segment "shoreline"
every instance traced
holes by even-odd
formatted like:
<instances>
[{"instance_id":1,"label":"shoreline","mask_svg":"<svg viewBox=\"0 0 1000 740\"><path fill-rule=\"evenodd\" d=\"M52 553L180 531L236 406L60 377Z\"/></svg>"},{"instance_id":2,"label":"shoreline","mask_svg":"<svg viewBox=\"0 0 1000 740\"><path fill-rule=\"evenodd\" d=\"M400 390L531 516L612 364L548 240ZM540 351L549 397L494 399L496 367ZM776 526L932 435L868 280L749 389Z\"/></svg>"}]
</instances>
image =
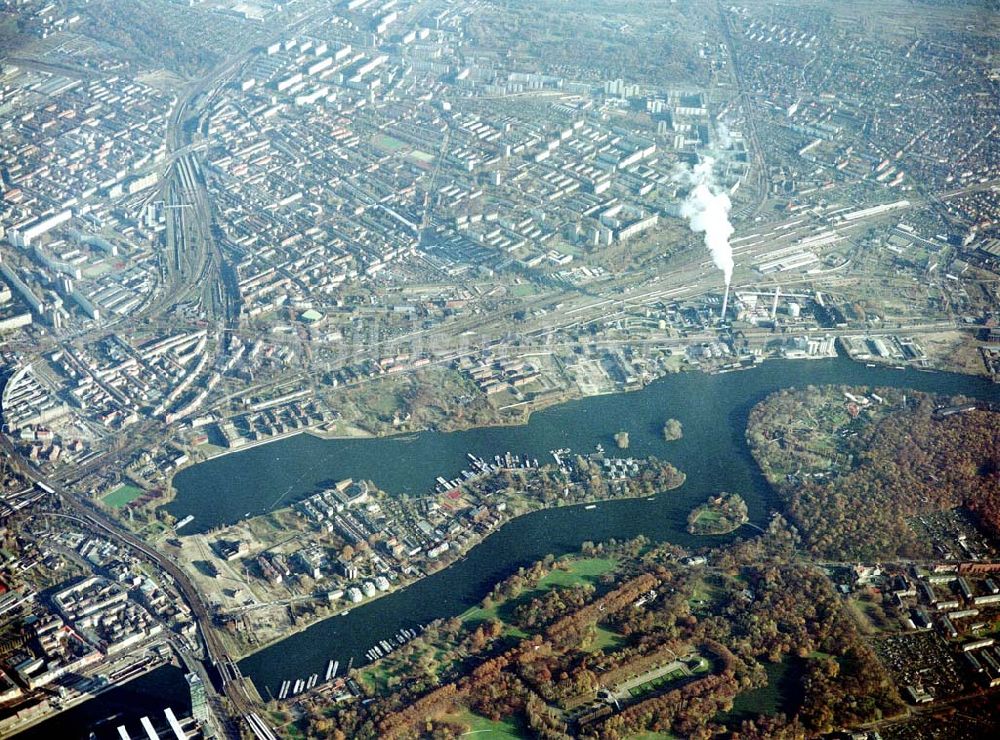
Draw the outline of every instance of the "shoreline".
<instances>
[{"instance_id":1,"label":"shoreline","mask_svg":"<svg viewBox=\"0 0 1000 740\"><path fill-rule=\"evenodd\" d=\"M306 434L322 440L378 439L380 437L368 433L353 435L343 435L324 433L313 427L305 427L262 439L253 441L235 448L219 448L219 452L214 452L171 471L164 488L164 495L157 500L157 504L153 510L154 514L160 509L173 502L176 497L176 490L173 485L173 481L177 474L185 470L237 453ZM171 532L175 535L182 535L171 527Z\"/></svg>"},{"instance_id":2,"label":"shoreline","mask_svg":"<svg viewBox=\"0 0 1000 740\"><path fill-rule=\"evenodd\" d=\"M304 427L268 437L264 439L251 441L234 448L223 448L218 452L205 456L204 458L176 470L172 476L170 482L171 488L174 475L182 470L213 460L244 451L301 435L307 434L323 440L344 440L381 438L377 435L373 435L368 433L355 435L344 435L322 432L316 427Z\"/></svg>"},{"instance_id":3,"label":"shoreline","mask_svg":"<svg viewBox=\"0 0 1000 740\"><path fill-rule=\"evenodd\" d=\"M319 618L309 620L268 641L260 643L247 651L234 651L239 656L239 660L243 660L273 646L286 639L328 620L332 617L340 615L343 609L339 609ZM471 547L465 550L454 560L434 572L435 573L448 568L466 558L475 547L487 540L489 536L503 528L503 526L526 514L544 510L562 508L570 506L584 506L588 505L586 501L568 503L561 503L529 510L510 518L500 526L490 531L487 536L479 540ZM404 584L393 588L361 603L347 607L346 611L352 612L356 606L364 606L377 600L383 596L404 590L410 585L428 576L427 575L408 581ZM363 438L375 439L389 439L396 437L416 434L436 430L429 429L418 432L411 430L401 430L392 434L378 435L369 435ZM530 418L532 414L523 414L519 420L509 420L505 423L486 425L499 428L525 425ZM593 394L593 396L610 395L646 388L660 380L664 380L669 376L662 376L643 386L628 387L610 394L605 393ZM581 400L591 396L577 396L577 397L554 400L552 404L542 405L533 410L540 410L572 400ZM310 433L319 438L325 437L310 429L295 430L281 437L285 438L304 433ZM843 355L838 356L851 366L860 366L864 364ZM761 530L754 522L748 522L728 533L730 535L746 526ZM257 446L272 441L278 441L274 438L257 441L253 446ZM636 499L649 496L638 496L620 497L621 500ZM712 538L726 535L705 534L699 537ZM463 429L481 428L485 425L469 425ZM597 502L604 501L611 501L617 499L596 499ZM231 451L237 451L250 447L247 445ZM456 429L441 433L449 433L460 430ZM233 521L229 526L238 523ZM339 435L335 438L345 438ZM350 438L361 438L363 437L346 437ZM773 358L777 359L788 359L786 358ZM801 363L791 363L797 365Z\"/></svg>"},{"instance_id":4,"label":"shoreline","mask_svg":"<svg viewBox=\"0 0 1000 740\"><path fill-rule=\"evenodd\" d=\"M290 637L328 620L351 612L358 608L372 604L389 595L404 591L410 586L447 569L468 557L469 553L514 521L530 514L546 511L574 507L585 507L620 501L634 501L662 495L680 489L687 481L687 474L679 470L683 478L676 486L649 494L590 499L569 503L561 503L535 508L512 515L470 546L460 552L455 558L432 573L427 573L407 581L360 603L347 606L328 615L317 618L301 626L296 627L280 636L261 644L253 650L245 652L236 650L232 651L237 662L270 648Z\"/></svg>"},{"instance_id":5,"label":"shoreline","mask_svg":"<svg viewBox=\"0 0 1000 740\"><path fill-rule=\"evenodd\" d=\"M504 428L528 425L534 413L576 401L604 396L637 392L675 375L693 372L711 375L752 370L771 360L782 360L791 362L842 359L858 365L869 364L838 350L836 357L811 358L764 357L760 362L744 367L706 371L698 365L686 365L674 372L668 372L642 385L624 386L620 389L602 390L592 393L563 393L558 397L547 399L533 408L529 408L516 419L497 419L484 424L468 424L449 429L427 428L400 430L387 433L372 433L351 424L362 433L354 435L344 435L320 432L317 427L307 427L253 441L235 448L223 449L171 471L165 486L165 496L160 499L154 511L172 502L177 495L172 481L182 471L229 455L298 436L308 434L321 440L385 439L432 432L447 434L487 428ZM921 372L941 372L967 376L971 378L982 378L986 376L932 367L923 368L906 367ZM894 366L888 362L877 366L882 369L890 369Z\"/></svg>"},{"instance_id":6,"label":"shoreline","mask_svg":"<svg viewBox=\"0 0 1000 740\"><path fill-rule=\"evenodd\" d=\"M235 448L223 449L171 471L165 486L169 494L160 499L156 509L161 508L175 499L175 492L172 480L183 471L220 458L301 435L307 434L321 440L360 440L364 439L383 440L433 432L444 434L458 433L478 429L515 427L528 425L533 414L568 403L603 396L637 392L646 388L650 385L672 376L688 372L703 372L696 365L687 369L668 373L653 379L644 385L628 386L618 389L586 394L571 394L549 400L523 413L518 419L499 419L483 424L470 424L448 429L426 428L400 430L382 434L368 432L356 427L364 433L353 435L343 435L320 432L317 427L306 427L246 443ZM755 365L745 369L754 369Z\"/></svg>"},{"instance_id":7,"label":"shoreline","mask_svg":"<svg viewBox=\"0 0 1000 740\"><path fill-rule=\"evenodd\" d=\"M10 736L4 735L0 731L0 737L13 737L40 725L105 694L110 691L123 687L135 680L145 676L165 666L176 665L174 660L168 661L155 661L143 670L121 681L107 684L71 700L56 711L46 713L30 719L13 727ZM0 722L0 729L4 724Z\"/></svg>"}]
</instances>

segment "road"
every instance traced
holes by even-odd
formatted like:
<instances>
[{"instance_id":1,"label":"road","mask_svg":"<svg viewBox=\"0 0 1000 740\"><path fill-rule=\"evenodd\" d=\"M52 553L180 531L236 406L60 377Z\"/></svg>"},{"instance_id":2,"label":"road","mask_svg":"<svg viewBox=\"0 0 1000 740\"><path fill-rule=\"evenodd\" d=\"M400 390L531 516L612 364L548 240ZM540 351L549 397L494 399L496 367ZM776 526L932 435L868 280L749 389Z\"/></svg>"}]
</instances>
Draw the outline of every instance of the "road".
<instances>
[{"instance_id":1,"label":"road","mask_svg":"<svg viewBox=\"0 0 1000 740\"><path fill-rule=\"evenodd\" d=\"M257 707L240 684L241 677L233 661L228 655L212 625L212 618L199 592L183 570L173 561L160 553L95 507L85 498L44 477L36 468L19 457L9 439L3 436L0 440L0 447L16 464L24 478L33 483L42 483L53 489L70 511L97 531L101 532L160 569L162 573L167 574L188 606L200 632L207 659L218 670L222 680L223 691L233 710L243 716L255 711ZM211 690L211 683L205 686Z\"/></svg>"},{"instance_id":2,"label":"road","mask_svg":"<svg viewBox=\"0 0 1000 740\"><path fill-rule=\"evenodd\" d=\"M238 317L238 295L234 296L226 258L212 231L212 208L200 162L201 142L196 140L194 126L253 54L256 45L230 57L208 74L197 78L181 91L168 119L166 130L167 156L172 165L161 187L164 202L172 212L167 215L166 280L160 298L149 305L142 315L152 317L178 304L188 301L200 304L210 319L220 319L232 328ZM276 31L271 40L279 39L310 22L329 8L320 4Z\"/></svg>"},{"instance_id":3,"label":"road","mask_svg":"<svg viewBox=\"0 0 1000 740\"><path fill-rule=\"evenodd\" d=\"M164 203L169 209L164 273L166 280L160 291L129 324L161 316L163 312L184 301L200 302L211 317L233 324L239 315L227 282L225 258L212 233L212 209L200 163L200 143L193 140L190 122L197 120L253 53L249 42L242 53L232 56L210 73L195 80L182 91L170 115L166 131L169 172L161 186ZM198 589L177 564L90 503L89 499L44 476L31 462L21 457L7 436L0 434L0 449L15 465L28 482L41 483L55 492L73 515L153 565L170 578L196 621L208 663L218 671L229 714L242 717L255 736L269 738L275 736L257 712L261 709L245 689L242 676L213 627L211 614ZM82 475L107 465L109 460L145 445L154 434L154 425L143 423L132 430L131 439L114 452L99 456L74 472ZM89 70L26 59L7 60L47 72L85 78L94 76ZM314 9L298 14L292 22L274 30L273 39L279 39L313 20L320 13L329 12L329 5L319 2ZM40 355L57 345L55 339L24 348L28 357ZM86 341L107 333L107 326L75 337L76 341ZM202 661L182 654L189 666L201 667L197 673L207 678ZM221 729L226 737L240 736L224 716ZM208 680L206 686L217 707L221 707Z\"/></svg>"},{"instance_id":4,"label":"road","mask_svg":"<svg viewBox=\"0 0 1000 740\"><path fill-rule=\"evenodd\" d=\"M310 346L335 352L331 366L355 364L422 346L435 365L478 354L482 344L494 339L493 350L521 353L535 349L570 349L578 344L559 334L584 329L589 323L630 319L659 303L685 300L721 291L721 280L699 249L691 249L679 260L671 261L669 273L659 273L659 262L648 270L612 276L585 286L551 290L525 300L503 312L470 313L430 328L403 333L372 344L361 344L345 350L336 345L313 342ZM167 123L168 174L160 188L167 211L163 286L134 321L146 319L157 324L166 311L184 302L200 305L210 319L236 331L239 301L227 283L227 259L212 230L212 204L200 159L202 146L193 125L210 108L225 85L235 77L250 52L233 55L208 75L193 81L182 90ZM177 564L97 508L86 497L45 479L35 467L23 460L25 477L51 486L74 514L169 575L198 624L208 661L220 671L224 695L235 711L247 717L259 709L244 691L239 673L213 627L211 614L197 587ZM749 269L775 248L772 234L782 225L769 223L763 247L736 246L741 262L736 279L752 285L780 282L783 289L798 284L835 284L840 275L784 275L762 279ZM164 426L144 420L130 429L121 449L96 458L74 471L79 476L98 470L163 436ZM747 144L755 163L757 198L749 213L756 214L764 203L763 158L750 101L737 70L734 77L747 121ZM651 334L644 338L599 339L597 346L649 345L679 347L717 338L718 331L711 329L685 337ZM209 408L227 412L232 396L267 390L306 378L306 373L289 374L216 400ZM912 334L956 328L952 322L921 322L894 329L897 333ZM938 201L997 185L986 183L937 195L924 194L924 199ZM721 19L733 69L740 66L728 21ZM84 71L31 62L36 68L82 77ZM316 16L318 9L280 30L282 36ZM26 353L35 356L53 347L48 340ZM746 338L767 338L771 332L748 329ZM377 382L385 376L357 379L351 386ZM818 334L859 334L859 330L830 330ZM14 448L5 437L1 446L16 460ZM515 308L528 316L524 321L512 321ZM81 342L96 337L96 333L77 337ZM841 228L845 230L861 227L861 221ZM268 340L277 343L284 341L276 334ZM790 243L794 232L784 233ZM447 135L441 152L447 151Z\"/></svg>"}]
</instances>

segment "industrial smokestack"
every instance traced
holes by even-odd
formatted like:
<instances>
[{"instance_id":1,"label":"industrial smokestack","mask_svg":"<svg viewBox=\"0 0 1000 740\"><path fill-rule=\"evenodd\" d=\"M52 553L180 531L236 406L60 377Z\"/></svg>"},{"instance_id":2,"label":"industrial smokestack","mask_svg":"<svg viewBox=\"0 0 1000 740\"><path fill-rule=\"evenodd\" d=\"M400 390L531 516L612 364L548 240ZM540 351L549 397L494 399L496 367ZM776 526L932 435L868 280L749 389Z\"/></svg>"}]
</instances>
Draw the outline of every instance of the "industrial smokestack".
<instances>
[{"instance_id":1,"label":"industrial smokestack","mask_svg":"<svg viewBox=\"0 0 1000 740\"><path fill-rule=\"evenodd\" d=\"M714 158L706 157L691 170L681 168L675 175L675 180L691 185L692 189L680 208L680 215L687 220L692 231L704 233L705 246L709 249L714 265L723 272L725 288L722 317L727 313L729 291L734 267L732 248L729 240L734 230L729 218L731 203L729 195L714 182Z\"/></svg>"},{"instance_id":2,"label":"industrial smokestack","mask_svg":"<svg viewBox=\"0 0 1000 740\"><path fill-rule=\"evenodd\" d=\"M732 145L732 138L728 128L724 121L718 119L716 128L717 134L717 139L719 146L723 149L729 149Z\"/></svg>"},{"instance_id":3,"label":"industrial smokestack","mask_svg":"<svg viewBox=\"0 0 1000 740\"><path fill-rule=\"evenodd\" d=\"M727 282L725 287L724 298L721 311L720 319L724 321L726 317L728 305L730 286L728 282Z\"/></svg>"},{"instance_id":4,"label":"industrial smokestack","mask_svg":"<svg viewBox=\"0 0 1000 740\"><path fill-rule=\"evenodd\" d=\"M729 240L734 230L729 218L731 203L728 195L715 184L713 171L714 159L707 157L690 171L683 174L682 178L692 184L693 188L680 209L680 215L688 220L690 228L696 232L704 233L705 243L711 254L714 264L723 272L726 285L730 284L734 267L732 250Z\"/></svg>"}]
</instances>

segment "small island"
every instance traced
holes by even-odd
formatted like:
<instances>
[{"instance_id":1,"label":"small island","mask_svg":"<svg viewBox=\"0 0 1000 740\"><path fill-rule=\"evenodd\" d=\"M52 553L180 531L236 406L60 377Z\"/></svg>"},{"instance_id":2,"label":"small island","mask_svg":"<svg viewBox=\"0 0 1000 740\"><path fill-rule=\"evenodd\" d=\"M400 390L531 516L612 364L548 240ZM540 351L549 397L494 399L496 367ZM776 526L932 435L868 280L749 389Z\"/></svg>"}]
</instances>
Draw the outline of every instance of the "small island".
<instances>
[{"instance_id":1,"label":"small island","mask_svg":"<svg viewBox=\"0 0 1000 740\"><path fill-rule=\"evenodd\" d=\"M630 442L629 433L625 431L620 431L614 435L615 442L619 449L623 450L628 449Z\"/></svg>"},{"instance_id":2,"label":"small island","mask_svg":"<svg viewBox=\"0 0 1000 740\"><path fill-rule=\"evenodd\" d=\"M710 497L708 501L692 510L688 518L687 531L692 534L707 535L720 535L730 533L749 521L747 506L742 497L737 494L722 493L717 496Z\"/></svg>"},{"instance_id":3,"label":"small island","mask_svg":"<svg viewBox=\"0 0 1000 740\"><path fill-rule=\"evenodd\" d=\"M683 435L683 428L681 422L674 418L669 418L664 424L662 431L663 437L665 441L675 441L681 439Z\"/></svg>"}]
</instances>

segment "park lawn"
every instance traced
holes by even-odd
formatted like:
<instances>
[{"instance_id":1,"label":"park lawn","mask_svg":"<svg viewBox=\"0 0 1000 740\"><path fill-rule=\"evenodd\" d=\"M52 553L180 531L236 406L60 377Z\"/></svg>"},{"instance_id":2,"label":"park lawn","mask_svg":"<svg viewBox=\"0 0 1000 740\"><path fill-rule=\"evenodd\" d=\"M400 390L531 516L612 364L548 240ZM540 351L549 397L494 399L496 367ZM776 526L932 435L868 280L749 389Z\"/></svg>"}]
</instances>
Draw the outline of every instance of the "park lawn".
<instances>
[{"instance_id":1,"label":"park lawn","mask_svg":"<svg viewBox=\"0 0 1000 740\"><path fill-rule=\"evenodd\" d=\"M819 458L824 459L832 463L832 459L837 455L838 450L835 438L828 436L818 437L813 439L808 446L809 451Z\"/></svg>"},{"instance_id":2,"label":"park lawn","mask_svg":"<svg viewBox=\"0 0 1000 740\"><path fill-rule=\"evenodd\" d=\"M557 568L540 580L537 586L529 592L524 593L535 596L555 586L568 587L590 583L595 585L600 576L612 570L617 565L618 560L614 558L574 558L569 560L567 570ZM566 559L558 562L567 563Z\"/></svg>"},{"instance_id":3,"label":"park lawn","mask_svg":"<svg viewBox=\"0 0 1000 740\"><path fill-rule=\"evenodd\" d=\"M383 394L373 393L363 395L358 401L381 418L387 418L392 416L396 409L400 407L401 402L397 393L387 393Z\"/></svg>"},{"instance_id":4,"label":"park lawn","mask_svg":"<svg viewBox=\"0 0 1000 740\"><path fill-rule=\"evenodd\" d=\"M719 510L712 506L705 504L699 511L692 523L692 531L699 534L706 535L726 534L739 528L740 524L736 521L731 519L727 519Z\"/></svg>"},{"instance_id":5,"label":"park lawn","mask_svg":"<svg viewBox=\"0 0 1000 740\"><path fill-rule=\"evenodd\" d=\"M680 372L686 360L684 356L680 354L672 354L664 360L663 365L668 372Z\"/></svg>"},{"instance_id":6,"label":"park lawn","mask_svg":"<svg viewBox=\"0 0 1000 740\"><path fill-rule=\"evenodd\" d=\"M461 620L469 624L475 624L493 619L503 622L505 621L500 614L501 609L510 610L512 606L540 596L546 591L554 587L571 587L575 585L588 583L595 584L600 576L612 570L618 563L617 558L569 558L558 561L568 565L568 569L555 569L539 581L533 589L524 592L514 600L493 605L487 609L480 606L473 607L459 616ZM527 637L527 634L507 623L504 633L516 637Z\"/></svg>"},{"instance_id":7,"label":"park lawn","mask_svg":"<svg viewBox=\"0 0 1000 740\"><path fill-rule=\"evenodd\" d=\"M288 713L281 711L274 711L268 713L269 718L282 737L295 738L304 738L305 734L302 728L298 726L295 719L291 717Z\"/></svg>"},{"instance_id":8,"label":"park lawn","mask_svg":"<svg viewBox=\"0 0 1000 740\"><path fill-rule=\"evenodd\" d=\"M380 134L374 138L375 145L380 148L390 152L394 152L406 148L408 145L404 142L388 135Z\"/></svg>"},{"instance_id":9,"label":"park lawn","mask_svg":"<svg viewBox=\"0 0 1000 740\"><path fill-rule=\"evenodd\" d=\"M596 636L594 640L586 646L586 651L591 652L609 648L613 650L621 645L625 642L625 638L621 635L598 625L596 628Z\"/></svg>"},{"instance_id":10,"label":"park lawn","mask_svg":"<svg viewBox=\"0 0 1000 740\"><path fill-rule=\"evenodd\" d=\"M389 676L388 671L381 665L375 665L366 667L357 673L358 681L376 693L386 689Z\"/></svg>"},{"instance_id":11,"label":"park lawn","mask_svg":"<svg viewBox=\"0 0 1000 740\"><path fill-rule=\"evenodd\" d=\"M307 737L304 730L296 722L292 721L280 727L282 737L288 738L290 740L299 740L300 738L303 740Z\"/></svg>"},{"instance_id":12,"label":"park lawn","mask_svg":"<svg viewBox=\"0 0 1000 740\"><path fill-rule=\"evenodd\" d=\"M416 653L403 656L393 653L358 670L356 674L358 680L372 691L378 693L391 691L391 681L396 674L422 670L429 674L440 675L449 671L461 659L435 644L411 643L412 646L420 645Z\"/></svg>"},{"instance_id":13,"label":"park lawn","mask_svg":"<svg viewBox=\"0 0 1000 740\"><path fill-rule=\"evenodd\" d=\"M678 669L628 690L632 697L639 697L685 677L685 673Z\"/></svg>"},{"instance_id":14,"label":"park lawn","mask_svg":"<svg viewBox=\"0 0 1000 740\"><path fill-rule=\"evenodd\" d=\"M816 420L822 429L836 431L850 423L851 419L850 415L844 410L840 408L825 408L815 415L819 418Z\"/></svg>"},{"instance_id":15,"label":"park lawn","mask_svg":"<svg viewBox=\"0 0 1000 740\"><path fill-rule=\"evenodd\" d=\"M174 527L169 527L164 523L158 520L152 520L145 524L126 522L131 529L142 534L148 540L153 541L168 534L174 534Z\"/></svg>"},{"instance_id":16,"label":"park lawn","mask_svg":"<svg viewBox=\"0 0 1000 740\"><path fill-rule=\"evenodd\" d=\"M874 604L865 603L855 599L850 599L846 602L849 611L854 618L855 623L862 632L866 634L871 634L881 629L876 625L875 620L871 613L874 607Z\"/></svg>"},{"instance_id":17,"label":"park lawn","mask_svg":"<svg viewBox=\"0 0 1000 740\"><path fill-rule=\"evenodd\" d=\"M530 736L523 732L514 719L506 719L496 722L466 709L452 715L448 715L444 719L456 721L470 726L470 730L466 734L484 738L511 738L517 740Z\"/></svg>"},{"instance_id":18,"label":"park lawn","mask_svg":"<svg viewBox=\"0 0 1000 740\"><path fill-rule=\"evenodd\" d=\"M528 637L527 633L520 629L507 623L499 614L499 609L505 604L495 604L487 609L480 606L472 607L458 617L468 626L474 625L492 620L500 621L504 626L503 633L504 635L522 639Z\"/></svg>"},{"instance_id":19,"label":"park lawn","mask_svg":"<svg viewBox=\"0 0 1000 740\"><path fill-rule=\"evenodd\" d=\"M472 607L458 617L463 621L472 625L491 620L496 620L501 621L498 612L499 605L495 604L489 608L484 608L481 606Z\"/></svg>"},{"instance_id":20,"label":"park lawn","mask_svg":"<svg viewBox=\"0 0 1000 740\"><path fill-rule=\"evenodd\" d=\"M115 509L121 508L144 495L145 491L135 486L129 484L125 484L115 489L102 498L102 502Z\"/></svg>"},{"instance_id":21,"label":"park lawn","mask_svg":"<svg viewBox=\"0 0 1000 740\"><path fill-rule=\"evenodd\" d=\"M689 605L694 609L714 603L719 597L722 588L718 584L710 582L703 577L694 584L691 595L689 599Z\"/></svg>"},{"instance_id":22,"label":"park lawn","mask_svg":"<svg viewBox=\"0 0 1000 740\"><path fill-rule=\"evenodd\" d=\"M376 693L390 692L390 681L400 669L400 656L391 654L373 663L360 669L356 674L359 681ZM403 664L407 665L415 662L423 666L432 666L438 671L444 671L447 666L443 664L445 656L443 651L431 647L430 650L434 650L434 654L430 655L429 650L421 652L415 656L409 656L403 660Z\"/></svg>"},{"instance_id":23,"label":"park lawn","mask_svg":"<svg viewBox=\"0 0 1000 740\"><path fill-rule=\"evenodd\" d=\"M698 514L695 520L695 525L700 524L710 526L718 524L722 519L721 514L712 508L708 507L703 509Z\"/></svg>"}]
</instances>

